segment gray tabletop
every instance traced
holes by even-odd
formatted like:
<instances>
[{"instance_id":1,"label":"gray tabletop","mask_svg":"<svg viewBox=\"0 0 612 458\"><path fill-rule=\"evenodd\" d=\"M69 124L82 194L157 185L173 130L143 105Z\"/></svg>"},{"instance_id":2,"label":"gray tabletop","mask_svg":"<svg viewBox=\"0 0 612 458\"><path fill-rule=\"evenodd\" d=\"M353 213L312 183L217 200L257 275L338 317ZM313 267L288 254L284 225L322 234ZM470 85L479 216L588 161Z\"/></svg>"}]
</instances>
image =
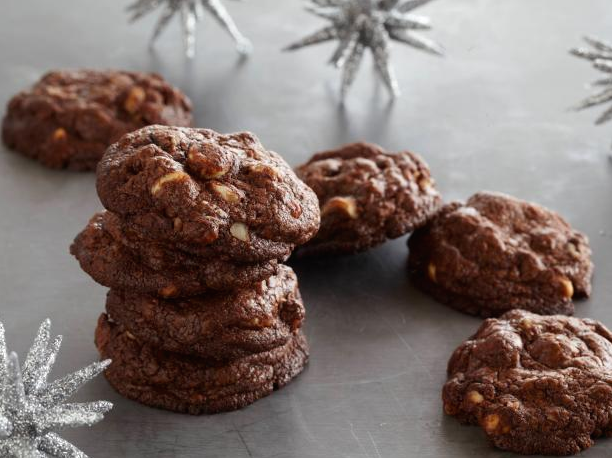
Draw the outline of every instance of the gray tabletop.
<instances>
[{"instance_id":1,"label":"gray tabletop","mask_svg":"<svg viewBox=\"0 0 612 458\"><path fill-rule=\"evenodd\" d=\"M612 165L608 159L612 127L593 127L597 112L576 114L566 109L588 94L584 84L597 77L588 64L566 54L584 33L612 39L610 0L440 0L422 9L436 25L429 35L446 45L448 56L442 60L396 44L392 54L404 95L392 104L366 61L343 109L337 103L338 72L325 65L334 45L324 45L288 55L278 49L323 24L303 12L298 0L256 0L226 3L238 24L257 46L253 57L243 62L234 53L229 39L209 17L198 34L199 54L193 63L184 61L177 24L165 33L154 54L145 45L155 17L129 27L123 10L126 2L86 0L3 0L0 15L0 105L48 69L64 67L120 68L157 71L185 90L195 103L197 124L221 131L251 130L295 166L313 152L357 139L377 142L391 150L411 149L424 155L446 199L462 199L481 189L500 190L556 209L591 238L597 270L592 299L577 305L577 316L590 316L612 326L612 257ZM98 426L62 433L90 455L98 457L387 457L503 456L489 446L479 428L463 426L443 415L440 399L447 359L454 348L477 328L481 320L451 311L412 288L404 272L407 253L404 237L360 256L296 264L308 313L307 334L312 345L311 364L291 385L243 410L214 416L192 417L151 409L119 397L101 376L78 393L78 400L109 399L116 406ZM55 372L57 377L98 358L92 340L96 319L103 309L105 290L85 275L67 252L71 240L100 206L94 188L94 175L50 171L16 155L0 152L0 316L6 327L10 346L23 356L40 321L48 316L65 339ZM610 456L612 440L601 439L585 456Z\"/></svg>"}]
</instances>

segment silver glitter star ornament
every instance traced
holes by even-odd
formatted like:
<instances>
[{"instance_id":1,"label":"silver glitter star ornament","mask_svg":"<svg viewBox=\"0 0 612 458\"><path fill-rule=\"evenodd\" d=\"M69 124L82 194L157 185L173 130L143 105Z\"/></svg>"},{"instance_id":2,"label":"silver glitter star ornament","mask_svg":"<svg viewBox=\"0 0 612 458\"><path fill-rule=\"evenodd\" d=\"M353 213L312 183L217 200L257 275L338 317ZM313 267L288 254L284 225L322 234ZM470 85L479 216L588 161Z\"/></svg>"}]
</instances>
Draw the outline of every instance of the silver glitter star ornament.
<instances>
[{"instance_id":1,"label":"silver glitter star ornament","mask_svg":"<svg viewBox=\"0 0 612 458\"><path fill-rule=\"evenodd\" d=\"M592 86L598 86L604 89L587 98L574 108L580 110L602 104L612 101L612 44L590 37L584 37L585 40L592 48L575 48L569 51L579 57L592 61L594 68L605 73L607 76L594 82ZM612 107L610 107L596 120L596 124L602 124L612 119Z\"/></svg>"},{"instance_id":2,"label":"silver glitter star ornament","mask_svg":"<svg viewBox=\"0 0 612 458\"><path fill-rule=\"evenodd\" d=\"M208 11L229 33L235 41L238 52L244 55L251 53L252 46L249 40L243 36L227 11L221 0L138 0L127 8L131 15L130 21L135 21L152 11L163 5L163 9L155 27L151 41L152 45L168 25L170 21L175 15L179 15L181 20L185 53L188 58L193 58L195 54L195 39L197 22L202 18L204 9Z\"/></svg>"},{"instance_id":3,"label":"silver glitter star ornament","mask_svg":"<svg viewBox=\"0 0 612 458\"><path fill-rule=\"evenodd\" d=\"M399 89L390 60L390 42L394 40L437 55L443 55L443 48L438 44L414 31L430 29L430 23L428 18L409 13L432 0L309 0L307 10L314 14L330 21L331 25L325 27L286 48L286 50L292 50L336 39L339 43L331 58L331 63L337 67L343 69L341 91L343 98L353 82L366 49L370 49L373 55L375 66L386 87L394 97L399 95Z\"/></svg>"},{"instance_id":4,"label":"silver glitter star ornament","mask_svg":"<svg viewBox=\"0 0 612 458\"><path fill-rule=\"evenodd\" d=\"M64 403L82 385L100 373L110 364L110 360L95 363L50 383L46 381L54 363L61 344L61 335L50 341L50 330L51 322L47 319L41 324L38 333L22 367L20 367L16 352L7 353L3 323L0 323L0 457L33 458L53 457L68 458L86 458L87 456L73 445L60 437L54 431L69 427L90 426L103 419L103 414L112 409L112 404L105 401L82 403Z\"/></svg>"}]
</instances>

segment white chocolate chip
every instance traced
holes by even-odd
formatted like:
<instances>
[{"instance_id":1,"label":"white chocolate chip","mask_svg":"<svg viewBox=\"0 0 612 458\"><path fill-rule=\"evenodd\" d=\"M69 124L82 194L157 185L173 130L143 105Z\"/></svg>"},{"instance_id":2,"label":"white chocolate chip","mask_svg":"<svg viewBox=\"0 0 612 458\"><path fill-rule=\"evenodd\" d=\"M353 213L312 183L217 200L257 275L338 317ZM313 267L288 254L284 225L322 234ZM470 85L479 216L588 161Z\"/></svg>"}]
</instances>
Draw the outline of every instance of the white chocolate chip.
<instances>
[{"instance_id":1,"label":"white chocolate chip","mask_svg":"<svg viewBox=\"0 0 612 458\"><path fill-rule=\"evenodd\" d=\"M428 276L432 282L436 283L437 281L437 269L434 263L430 262L427 269Z\"/></svg>"},{"instance_id":2,"label":"white chocolate chip","mask_svg":"<svg viewBox=\"0 0 612 458\"><path fill-rule=\"evenodd\" d=\"M213 183L212 186L213 190L225 201L229 203L234 203L234 204L239 202L241 198L240 194L235 190L225 185L218 183Z\"/></svg>"},{"instance_id":3,"label":"white chocolate chip","mask_svg":"<svg viewBox=\"0 0 612 458\"><path fill-rule=\"evenodd\" d=\"M495 414L489 414L491 415L487 415L484 419L484 423L483 425L485 430L490 433L494 432L498 426L500 422L500 418L499 415Z\"/></svg>"},{"instance_id":4,"label":"white chocolate chip","mask_svg":"<svg viewBox=\"0 0 612 458\"><path fill-rule=\"evenodd\" d=\"M160 295L165 298L175 295L178 291L178 289L173 285L171 284L166 286L160 290Z\"/></svg>"},{"instance_id":5,"label":"white chocolate chip","mask_svg":"<svg viewBox=\"0 0 612 458\"><path fill-rule=\"evenodd\" d=\"M262 318L256 317L247 322L247 327L263 328L272 326L272 321L268 318Z\"/></svg>"},{"instance_id":6,"label":"white chocolate chip","mask_svg":"<svg viewBox=\"0 0 612 458\"><path fill-rule=\"evenodd\" d=\"M569 243L568 246L568 251L571 255L573 258L577 259L580 257L580 253L578 247L573 243Z\"/></svg>"},{"instance_id":7,"label":"white chocolate chip","mask_svg":"<svg viewBox=\"0 0 612 458\"><path fill-rule=\"evenodd\" d=\"M352 197L333 197L326 202L321 211L322 215L325 215L332 212L339 211L344 213L352 219L358 219L358 212L356 200Z\"/></svg>"},{"instance_id":8,"label":"white chocolate chip","mask_svg":"<svg viewBox=\"0 0 612 458\"><path fill-rule=\"evenodd\" d=\"M244 242L249 242L250 238L247 226L243 223L233 223L230 228L230 232L233 237Z\"/></svg>"},{"instance_id":9,"label":"white chocolate chip","mask_svg":"<svg viewBox=\"0 0 612 458\"><path fill-rule=\"evenodd\" d=\"M173 226L174 230L178 232L182 230L183 224L181 218L177 217L173 219Z\"/></svg>"},{"instance_id":10,"label":"white chocolate chip","mask_svg":"<svg viewBox=\"0 0 612 458\"><path fill-rule=\"evenodd\" d=\"M254 164L249 166L250 170L257 173L260 173L272 178L277 178L279 175L278 171L273 167L262 164Z\"/></svg>"},{"instance_id":11,"label":"white chocolate chip","mask_svg":"<svg viewBox=\"0 0 612 458\"><path fill-rule=\"evenodd\" d=\"M146 93L144 89L138 86L134 86L129 92L127 97L124 103L125 110L129 113L135 113L146 98Z\"/></svg>"},{"instance_id":12,"label":"white chocolate chip","mask_svg":"<svg viewBox=\"0 0 612 458\"><path fill-rule=\"evenodd\" d=\"M427 192L428 191L433 187L432 182L426 177L420 177L418 181L419 188L423 191Z\"/></svg>"},{"instance_id":13,"label":"white chocolate chip","mask_svg":"<svg viewBox=\"0 0 612 458\"><path fill-rule=\"evenodd\" d=\"M518 400L514 399L516 400L511 400L507 402L506 401L506 406L514 410L518 410L521 406L521 404Z\"/></svg>"},{"instance_id":14,"label":"white chocolate chip","mask_svg":"<svg viewBox=\"0 0 612 458\"><path fill-rule=\"evenodd\" d=\"M562 289L564 297L568 298L568 299L573 297L574 293L574 287L572 281L569 279L564 277L561 280Z\"/></svg>"},{"instance_id":15,"label":"white chocolate chip","mask_svg":"<svg viewBox=\"0 0 612 458\"><path fill-rule=\"evenodd\" d=\"M67 133L65 129L60 127L55 130L52 135L53 140L58 141L59 141L63 140L67 138Z\"/></svg>"},{"instance_id":16,"label":"white chocolate chip","mask_svg":"<svg viewBox=\"0 0 612 458\"><path fill-rule=\"evenodd\" d=\"M474 404L479 404L483 402L484 401L484 397L479 392L474 390L475 391L470 391L467 396L467 397L469 401L470 402Z\"/></svg>"},{"instance_id":17,"label":"white chocolate chip","mask_svg":"<svg viewBox=\"0 0 612 458\"><path fill-rule=\"evenodd\" d=\"M527 318L523 318L520 322L520 325L523 329L528 330L534 327L534 323L531 319Z\"/></svg>"},{"instance_id":18,"label":"white chocolate chip","mask_svg":"<svg viewBox=\"0 0 612 458\"><path fill-rule=\"evenodd\" d=\"M219 178L223 176L227 173L227 170L221 170L208 174L202 174L204 178L213 179Z\"/></svg>"},{"instance_id":19,"label":"white chocolate chip","mask_svg":"<svg viewBox=\"0 0 612 458\"><path fill-rule=\"evenodd\" d=\"M154 195L158 194L166 183L177 181L181 181L190 178L185 172L179 171L174 171L163 176L157 180L154 184L151 189L151 193Z\"/></svg>"}]
</instances>

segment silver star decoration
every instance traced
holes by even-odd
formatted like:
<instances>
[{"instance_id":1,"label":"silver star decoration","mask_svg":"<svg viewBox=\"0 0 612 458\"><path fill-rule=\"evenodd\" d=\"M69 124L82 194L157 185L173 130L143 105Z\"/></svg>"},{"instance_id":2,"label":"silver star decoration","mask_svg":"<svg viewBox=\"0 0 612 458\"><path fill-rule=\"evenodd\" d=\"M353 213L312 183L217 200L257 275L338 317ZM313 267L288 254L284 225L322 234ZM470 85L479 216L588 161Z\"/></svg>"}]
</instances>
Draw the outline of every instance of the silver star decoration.
<instances>
[{"instance_id":1,"label":"silver star decoration","mask_svg":"<svg viewBox=\"0 0 612 458\"><path fill-rule=\"evenodd\" d=\"M227 11L221 0L138 0L127 8L131 15L130 22L136 21L148 13L163 5L163 11L155 27L151 41L152 45L168 25L170 21L176 14L180 15L183 32L183 37L185 53L188 58L193 58L195 54L196 42L195 38L197 22L202 18L204 9L208 10L212 15L229 33L235 41L238 52L244 55L251 53L252 46L249 40L243 36Z\"/></svg>"},{"instance_id":2,"label":"silver star decoration","mask_svg":"<svg viewBox=\"0 0 612 458\"><path fill-rule=\"evenodd\" d=\"M7 354L3 323L0 324L0 457L29 458L57 457L64 458L88 458L85 454L73 445L60 437L54 431L68 427L90 426L103 419L103 415L113 407L110 402L102 401L83 403L64 403L82 385L100 373L110 364L110 360L95 363L50 383L46 381L54 363L63 337L58 336L50 342L50 330L51 322L47 319L41 325L33 344L28 353L24 365L20 367L17 354L13 352Z\"/></svg>"},{"instance_id":3,"label":"silver star decoration","mask_svg":"<svg viewBox=\"0 0 612 458\"><path fill-rule=\"evenodd\" d=\"M612 101L612 44L590 37L584 37L585 40L592 48L573 48L570 52L579 57L592 61L595 68L607 74L607 76L592 83L593 86L598 86L604 89L587 98L574 108L580 110L602 104ZM612 107L610 107L596 120L596 124L602 124L612 119Z\"/></svg>"},{"instance_id":4,"label":"silver star decoration","mask_svg":"<svg viewBox=\"0 0 612 458\"><path fill-rule=\"evenodd\" d=\"M306 9L310 12L330 21L331 25L323 28L286 48L286 50L293 50L331 40L338 40L339 44L329 61L338 68L343 69L341 88L341 94L343 98L354 81L366 48L370 49L373 55L375 66L386 87L394 97L400 95L399 87L390 62L390 41L394 40L437 55L443 55L443 48L432 40L421 35L413 30L426 30L431 28L429 18L412 14L411 11L427 3L432 0L310 0Z\"/></svg>"}]
</instances>

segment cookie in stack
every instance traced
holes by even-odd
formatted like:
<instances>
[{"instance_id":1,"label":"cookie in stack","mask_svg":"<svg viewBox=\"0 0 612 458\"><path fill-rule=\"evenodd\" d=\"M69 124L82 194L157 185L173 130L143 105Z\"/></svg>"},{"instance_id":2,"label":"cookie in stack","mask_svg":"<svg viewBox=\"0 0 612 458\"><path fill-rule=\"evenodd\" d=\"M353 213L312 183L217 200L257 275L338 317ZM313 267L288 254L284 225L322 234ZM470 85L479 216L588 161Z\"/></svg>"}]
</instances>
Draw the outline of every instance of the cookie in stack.
<instances>
[{"instance_id":1,"label":"cookie in stack","mask_svg":"<svg viewBox=\"0 0 612 458\"><path fill-rule=\"evenodd\" d=\"M102 357L114 360L106 373L108 381L124 396L152 406L196 414L239 409L285 385L302 370L308 359L308 345L301 331L305 311L294 272L282 263L297 245L305 243L316 234L320 222L317 197L294 173L278 154L265 150L256 137L248 133L222 135L210 130L159 126L150 126L128 134L108 149L97 169L97 191L106 211L95 215L70 248L84 270L100 283L109 287L105 313L100 317L95 340Z\"/></svg>"}]
</instances>

